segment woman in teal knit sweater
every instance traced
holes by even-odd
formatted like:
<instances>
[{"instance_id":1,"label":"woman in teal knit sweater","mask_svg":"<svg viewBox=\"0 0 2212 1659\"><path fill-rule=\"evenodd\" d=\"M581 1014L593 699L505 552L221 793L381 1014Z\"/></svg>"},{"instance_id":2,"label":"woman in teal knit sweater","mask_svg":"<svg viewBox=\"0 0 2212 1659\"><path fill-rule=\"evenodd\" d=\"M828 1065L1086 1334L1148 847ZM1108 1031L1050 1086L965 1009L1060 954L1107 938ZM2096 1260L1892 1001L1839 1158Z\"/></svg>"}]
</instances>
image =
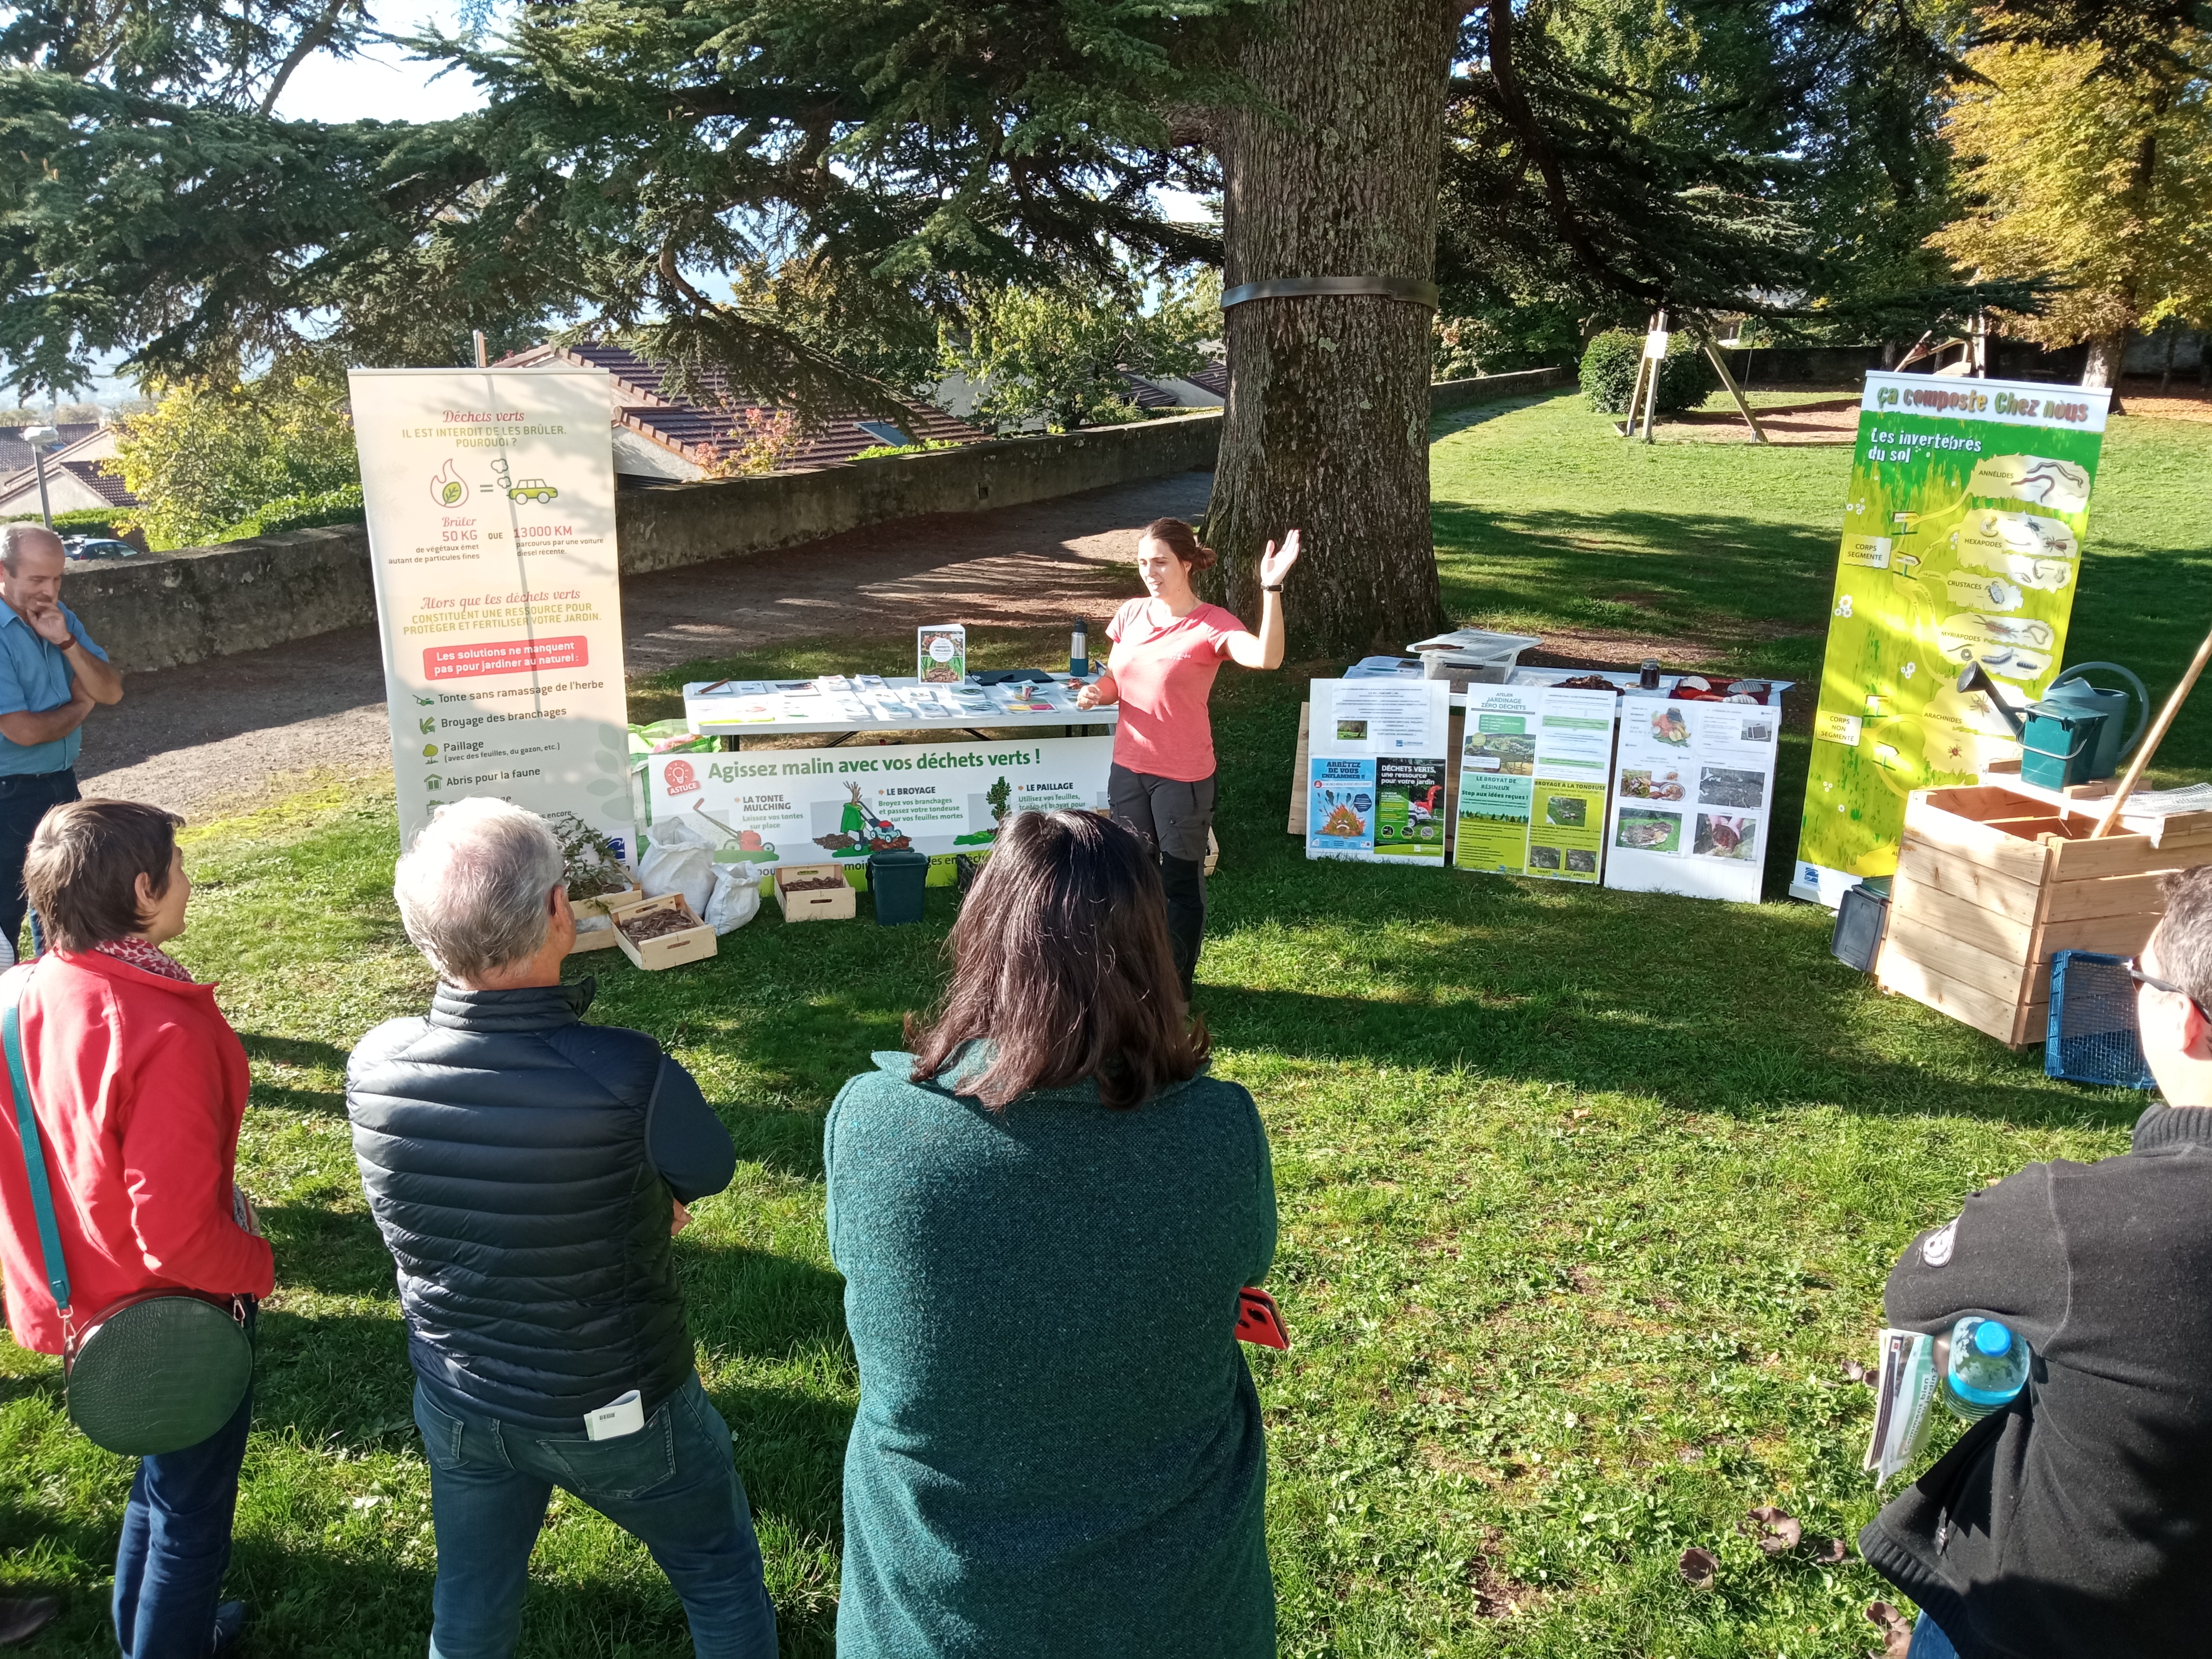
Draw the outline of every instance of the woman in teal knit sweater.
<instances>
[{"instance_id":1,"label":"woman in teal knit sweater","mask_svg":"<svg viewBox=\"0 0 2212 1659\"><path fill-rule=\"evenodd\" d=\"M1261 1280L1275 1248L1276 1212L1266 1133L1247 1091L1206 1075L1206 1035L1189 1024L1176 978L1158 869L1133 834L1090 813L1016 816L967 899L952 934L953 979L933 1023L908 1022L909 1052L883 1053L837 1097L825 1133L830 1249L842 1273L862 1393L844 1467L845 1543L837 1633L842 1659L1030 1655L1257 1659L1274 1653L1273 1595L1264 1540L1265 1444L1256 1393L1235 1336L1239 1288Z\"/></svg>"}]
</instances>

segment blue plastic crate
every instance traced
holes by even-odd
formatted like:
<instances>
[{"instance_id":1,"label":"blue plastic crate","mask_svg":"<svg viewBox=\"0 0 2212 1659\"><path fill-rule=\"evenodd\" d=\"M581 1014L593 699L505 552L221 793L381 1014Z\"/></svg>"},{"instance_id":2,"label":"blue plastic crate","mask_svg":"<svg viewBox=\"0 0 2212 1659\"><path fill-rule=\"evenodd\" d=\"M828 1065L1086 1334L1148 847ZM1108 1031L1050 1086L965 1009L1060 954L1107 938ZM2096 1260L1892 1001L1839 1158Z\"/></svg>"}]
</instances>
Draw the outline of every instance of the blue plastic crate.
<instances>
[{"instance_id":1,"label":"blue plastic crate","mask_svg":"<svg viewBox=\"0 0 2212 1659\"><path fill-rule=\"evenodd\" d=\"M2136 988L2127 974L2127 957L2083 951L2062 951L2053 956L2045 1066L2048 1076L2087 1085L2148 1090L2156 1086L2145 1062L2137 1030Z\"/></svg>"}]
</instances>

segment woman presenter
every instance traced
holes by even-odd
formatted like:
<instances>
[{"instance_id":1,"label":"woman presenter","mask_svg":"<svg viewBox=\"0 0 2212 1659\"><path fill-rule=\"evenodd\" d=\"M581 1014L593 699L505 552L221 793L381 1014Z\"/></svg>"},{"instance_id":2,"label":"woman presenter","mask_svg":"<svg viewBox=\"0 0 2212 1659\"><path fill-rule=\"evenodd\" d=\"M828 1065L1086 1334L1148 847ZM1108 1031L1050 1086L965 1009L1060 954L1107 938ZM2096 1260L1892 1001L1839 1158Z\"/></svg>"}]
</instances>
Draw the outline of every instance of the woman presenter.
<instances>
[{"instance_id":1,"label":"woman presenter","mask_svg":"<svg viewBox=\"0 0 2212 1659\"><path fill-rule=\"evenodd\" d=\"M1263 614L1257 635L1224 609L1200 600L1192 586L1193 573L1212 567L1218 556L1181 520L1164 517L1145 528L1138 545L1138 568L1148 595L1126 602L1108 626L1113 646L1106 670L1075 699L1081 708L1121 705L1108 793L1113 817L1139 835L1160 858L1171 951L1185 1001L1188 1000L1206 922L1205 862L1214 812L1216 763L1207 703L1216 673L1224 659L1258 671L1279 667L1285 651L1282 586L1299 556L1299 531L1290 530L1279 547L1270 540L1260 567Z\"/></svg>"}]
</instances>

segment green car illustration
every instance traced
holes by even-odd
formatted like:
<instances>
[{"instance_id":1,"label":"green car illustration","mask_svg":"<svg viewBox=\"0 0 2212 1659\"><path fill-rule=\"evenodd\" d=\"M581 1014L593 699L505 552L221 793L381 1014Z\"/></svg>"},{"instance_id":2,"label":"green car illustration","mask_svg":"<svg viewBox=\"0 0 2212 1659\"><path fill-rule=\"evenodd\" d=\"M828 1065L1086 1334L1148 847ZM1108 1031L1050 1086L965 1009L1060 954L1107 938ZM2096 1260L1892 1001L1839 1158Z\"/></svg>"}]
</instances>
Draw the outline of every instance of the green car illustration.
<instances>
[{"instance_id":1,"label":"green car illustration","mask_svg":"<svg viewBox=\"0 0 2212 1659\"><path fill-rule=\"evenodd\" d=\"M511 487L507 492L511 499L517 501L534 500L541 503L550 502L558 497L558 490L541 478L532 478L520 481Z\"/></svg>"}]
</instances>

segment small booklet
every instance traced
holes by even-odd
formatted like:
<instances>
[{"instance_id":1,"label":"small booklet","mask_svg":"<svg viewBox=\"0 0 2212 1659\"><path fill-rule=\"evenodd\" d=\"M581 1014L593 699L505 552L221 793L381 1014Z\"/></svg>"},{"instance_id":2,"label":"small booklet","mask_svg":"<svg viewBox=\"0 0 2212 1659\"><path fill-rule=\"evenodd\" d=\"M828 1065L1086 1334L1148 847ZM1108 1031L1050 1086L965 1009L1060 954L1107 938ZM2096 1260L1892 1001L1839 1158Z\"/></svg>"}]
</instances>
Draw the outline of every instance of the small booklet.
<instances>
[{"instance_id":1,"label":"small booklet","mask_svg":"<svg viewBox=\"0 0 2212 1659\"><path fill-rule=\"evenodd\" d=\"M1886 1328L1880 1332L1877 1365L1873 1379L1877 1396L1873 1432L1863 1467L1877 1476L1877 1491L1892 1476L1919 1455L1928 1437L1937 1386L1935 1337L1925 1334Z\"/></svg>"},{"instance_id":2,"label":"small booklet","mask_svg":"<svg viewBox=\"0 0 2212 1659\"><path fill-rule=\"evenodd\" d=\"M967 647L964 625L961 624L925 625L917 629L917 679L926 684L958 684L965 678L967 669Z\"/></svg>"}]
</instances>

